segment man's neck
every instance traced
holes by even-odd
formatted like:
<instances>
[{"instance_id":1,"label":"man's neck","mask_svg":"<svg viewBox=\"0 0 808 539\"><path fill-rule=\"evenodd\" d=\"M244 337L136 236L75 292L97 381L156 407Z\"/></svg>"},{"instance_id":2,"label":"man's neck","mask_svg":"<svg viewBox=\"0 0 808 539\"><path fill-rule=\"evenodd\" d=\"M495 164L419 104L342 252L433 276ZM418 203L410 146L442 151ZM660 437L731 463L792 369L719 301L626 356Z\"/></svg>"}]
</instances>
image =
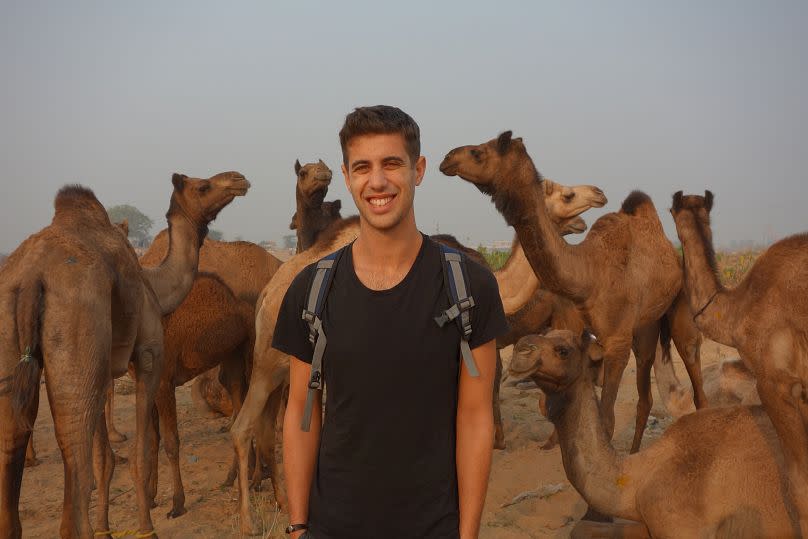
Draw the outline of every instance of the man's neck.
<instances>
[{"instance_id":1,"label":"man's neck","mask_svg":"<svg viewBox=\"0 0 808 539\"><path fill-rule=\"evenodd\" d=\"M390 288L399 282L408 272L415 260L423 242L423 235L417 230L414 220L404 226L399 226L394 230L380 231L360 224L360 232L352 248L353 264L358 278L367 286L373 289L383 289Z\"/></svg>"}]
</instances>

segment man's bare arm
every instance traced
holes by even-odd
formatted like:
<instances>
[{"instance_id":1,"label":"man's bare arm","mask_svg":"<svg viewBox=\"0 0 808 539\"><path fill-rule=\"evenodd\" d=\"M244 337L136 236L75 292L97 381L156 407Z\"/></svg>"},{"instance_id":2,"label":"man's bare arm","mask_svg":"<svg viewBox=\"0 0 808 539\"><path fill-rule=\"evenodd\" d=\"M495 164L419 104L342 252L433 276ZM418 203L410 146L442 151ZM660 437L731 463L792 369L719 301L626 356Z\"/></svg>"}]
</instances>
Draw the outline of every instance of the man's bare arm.
<instances>
[{"instance_id":1,"label":"man's bare arm","mask_svg":"<svg viewBox=\"0 0 808 539\"><path fill-rule=\"evenodd\" d=\"M463 364L460 377L457 416L457 437L456 460L459 493L460 539L474 539L478 537L482 511L487 490L493 447L494 428L492 407L493 383L496 365L496 344L493 340L472 350L473 357L480 373L479 377L471 377Z\"/></svg>"},{"instance_id":2,"label":"man's bare arm","mask_svg":"<svg viewBox=\"0 0 808 539\"><path fill-rule=\"evenodd\" d=\"M308 523L308 509L309 495L318 451L321 426L321 416L322 398L319 390L316 394L309 432L304 432L301 427L311 370L311 365L291 356L290 361L290 382L289 399L284 418L283 435L283 454L289 509L290 523ZM291 534L292 539L297 538L304 533L302 531Z\"/></svg>"}]
</instances>

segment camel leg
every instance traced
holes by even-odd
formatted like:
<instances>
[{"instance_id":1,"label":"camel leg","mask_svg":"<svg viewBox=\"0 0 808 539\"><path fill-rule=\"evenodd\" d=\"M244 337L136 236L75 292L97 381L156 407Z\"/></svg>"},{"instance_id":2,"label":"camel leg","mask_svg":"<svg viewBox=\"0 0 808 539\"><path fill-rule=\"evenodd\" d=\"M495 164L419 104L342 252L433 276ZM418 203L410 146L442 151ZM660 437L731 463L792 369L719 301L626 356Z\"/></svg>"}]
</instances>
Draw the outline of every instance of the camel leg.
<instances>
[{"instance_id":1,"label":"camel leg","mask_svg":"<svg viewBox=\"0 0 808 539\"><path fill-rule=\"evenodd\" d=\"M33 442L33 432L31 432L27 446L26 450L25 459L25 467L33 467L38 465L40 461L37 459L35 450Z\"/></svg>"},{"instance_id":2,"label":"camel leg","mask_svg":"<svg viewBox=\"0 0 808 539\"><path fill-rule=\"evenodd\" d=\"M246 389L245 366L243 357L234 357L227 360L223 361L220 367L219 380L222 386L226 388L230 396L233 407L233 412L228 429L231 428L242 407ZM234 450L233 460L225 480L221 486L228 487L232 485L236 478L238 466L238 459Z\"/></svg>"},{"instance_id":3,"label":"camel leg","mask_svg":"<svg viewBox=\"0 0 808 539\"><path fill-rule=\"evenodd\" d=\"M601 396L601 403L600 408L602 417L607 435L610 440L613 436L615 427L615 419L614 410L620 383L629 359L630 346L610 347L607 346L604 355L604 378Z\"/></svg>"},{"instance_id":4,"label":"camel leg","mask_svg":"<svg viewBox=\"0 0 808 539\"><path fill-rule=\"evenodd\" d=\"M19 500L21 489L22 477L25 464L26 450L32 437L32 432L20 428L14 420L11 408L11 399L9 394L0 396L0 417L4 418L0 434L0 492L0 537L14 539L22 538L22 528L19 516ZM37 416L39 400L39 375L35 379L36 389L34 398L26 416L32 426ZM12 357L20 355L15 351ZM19 360L15 359L14 364Z\"/></svg>"},{"instance_id":5,"label":"camel leg","mask_svg":"<svg viewBox=\"0 0 808 539\"><path fill-rule=\"evenodd\" d=\"M103 392L106 386L105 380L109 379L109 372L103 373L101 366L105 363L99 353L106 347L88 343L88 354L68 353L58 353L46 366L46 386L51 407L57 441L62 454L64 473L64 499L60 533L63 538L92 538L93 532L89 518L89 503L93 480L92 454L93 438L103 407ZM82 354L88 361L79 361ZM79 395L76 388L81 388Z\"/></svg>"},{"instance_id":6,"label":"camel leg","mask_svg":"<svg viewBox=\"0 0 808 539\"><path fill-rule=\"evenodd\" d=\"M186 513L184 488L182 483L179 460L179 437L178 433L175 390L173 384L162 382L155 400L157 409L159 413L160 427L162 434L163 446L169 461L172 470L173 496L172 509L167 514L167 518L176 518Z\"/></svg>"},{"instance_id":7,"label":"camel leg","mask_svg":"<svg viewBox=\"0 0 808 539\"><path fill-rule=\"evenodd\" d=\"M146 480L149 506L152 510L157 507L156 496L157 495L159 459L159 449L161 438L159 417L159 413L156 404L152 410L150 426L150 434L148 440L148 447L150 462L154 464L146 470L147 476Z\"/></svg>"},{"instance_id":8,"label":"camel leg","mask_svg":"<svg viewBox=\"0 0 808 539\"><path fill-rule=\"evenodd\" d=\"M162 351L162 333L158 335L151 331L147 333L152 336L151 345L138 347L136 366L136 433L130 456L130 467L135 487L138 510L139 534L147 534L154 530L150 514L154 498L157 470L157 464L155 447L157 426L153 417L155 414L154 401L163 362Z\"/></svg>"},{"instance_id":9,"label":"camel leg","mask_svg":"<svg viewBox=\"0 0 808 539\"><path fill-rule=\"evenodd\" d=\"M110 530L108 517L109 509L109 492L115 464L115 460L106 429L106 421L102 419L98 421L93 440L93 464L95 481L97 486L96 533L103 531Z\"/></svg>"},{"instance_id":10,"label":"camel leg","mask_svg":"<svg viewBox=\"0 0 808 539\"><path fill-rule=\"evenodd\" d=\"M635 430L630 453L635 453L639 451L653 401L651 389L651 372L656 355L657 346L659 335L659 323L655 323L638 330L633 341L633 348L637 365L636 373L638 397L637 409L635 421Z\"/></svg>"},{"instance_id":11,"label":"camel leg","mask_svg":"<svg viewBox=\"0 0 808 539\"><path fill-rule=\"evenodd\" d=\"M116 429L113 416L114 400L114 380L107 391L107 399L105 407L105 417L106 427L109 437L109 441L116 443L126 441L127 437Z\"/></svg>"},{"instance_id":12,"label":"camel leg","mask_svg":"<svg viewBox=\"0 0 808 539\"><path fill-rule=\"evenodd\" d=\"M259 480L263 478L263 464L269 465L271 472L271 478L275 499L283 511L287 510L287 501L284 488L282 484L281 470L276 457L276 431L279 419L279 411L284 399L284 388L279 386L270 396L266 404L261 425L256 435L256 456L255 475Z\"/></svg>"},{"instance_id":13,"label":"camel leg","mask_svg":"<svg viewBox=\"0 0 808 539\"><path fill-rule=\"evenodd\" d=\"M495 430L494 449L504 450L506 448L503 424L500 407L500 388L502 376L502 361L499 348L496 352L497 358L493 392L493 411Z\"/></svg>"},{"instance_id":14,"label":"camel leg","mask_svg":"<svg viewBox=\"0 0 808 539\"><path fill-rule=\"evenodd\" d=\"M769 416L778 435L785 459L786 470L791 498L794 504L799 520L799 526L802 537L808 537L808 404L806 404L806 393L808 386L804 381L797 378L792 373L797 370L789 363L800 354L791 347L785 351L783 346L776 346L775 354L771 351L759 359L760 370L756 372L757 388L762 403Z\"/></svg>"},{"instance_id":15,"label":"camel leg","mask_svg":"<svg viewBox=\"0 0 808 539\"><path fill-rule=\"evenodd\" d=\"M243 406L231 429L231 433L238 460L239 513L242 533L246 535L256 535L260 533L260 529L256 524L250 508L249 495L249 455L252 444L252 439L257 422L261 420L265 404L272 393L283 381L284 375L279 367L271 370L275 371L267 373L257 365L253 370L248 391Z\"/></svg>"},{"instance_id":16,"label":"camel leg","mask_svg":"<svg viewBox=\"0 0 808 539\"><path fill-rule=\"evenodd\" d=\"M705 391L704 393L701 365L700 352L702 341L701 335L697 329L695 334L688 334L686 342L680 342L675 334L673 336L674 343L684 363L693 388L693 398L696 409L704 408L708 406L708 401Z\"/></svg>"}]
</instances>

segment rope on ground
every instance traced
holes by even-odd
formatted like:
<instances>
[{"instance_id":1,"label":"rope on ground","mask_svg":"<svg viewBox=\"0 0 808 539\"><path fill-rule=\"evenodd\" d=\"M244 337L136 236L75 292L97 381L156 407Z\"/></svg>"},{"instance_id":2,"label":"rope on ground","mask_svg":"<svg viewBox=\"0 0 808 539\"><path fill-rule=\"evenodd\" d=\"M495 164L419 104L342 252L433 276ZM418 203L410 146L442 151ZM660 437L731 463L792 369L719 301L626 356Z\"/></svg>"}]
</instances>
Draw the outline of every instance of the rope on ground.
<instances>
[{"instance_id":1,"label":"rope on ground","mask_svg":"<svg viewBox=\"0 0 808 539\"><path fill-rule=\"evenodd\" d=\"M109 535L114 539L120 539L126 537L133 536L138 539L145 539L154 536L156 536L156 532L153 530L144 533L140 533L139 530L121 530L119 531L107 530L105 531L98 531L94 533L94 536L105 536Z\"/></svg>"}]
</instances>

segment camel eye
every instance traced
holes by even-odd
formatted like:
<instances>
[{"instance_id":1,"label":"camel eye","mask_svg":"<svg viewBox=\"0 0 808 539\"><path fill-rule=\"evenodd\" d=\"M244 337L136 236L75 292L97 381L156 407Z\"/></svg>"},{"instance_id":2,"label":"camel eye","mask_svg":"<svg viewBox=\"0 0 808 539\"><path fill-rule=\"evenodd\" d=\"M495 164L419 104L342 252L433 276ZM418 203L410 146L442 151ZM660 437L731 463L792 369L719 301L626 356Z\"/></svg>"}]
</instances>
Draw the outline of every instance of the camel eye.
<instances>
[{"instance_id":1,"label":"camel eye","mask_svg":"<svg viewBox=\"0 0 808 539\"><path fill-rule=\"evenodd\" d=\"M482 156L482 152L478 149L471 149L470 152L473 158L478 162L480 162Z\"/></svg>"},{"instance_id":2,"label":"camel eye","mask_svg":"<svg viewBox=\"0 0 808 539\"><path fill-rule=\"evenodd\" d=\"M202 184L198 187L198 191L201 193L204 193L210 190L211 189L211 185L207 182Z\"/></svg>"},{"instance_id":3,"label":"camel eye","mask_svg":"<svg viewBox=\"0 0 808 539\"><path fill-rule=\"evenodd\" d=\"M556 347L555 351L559 357L566 359L569 355L569 349L564 347Z\"/></svg>"}]
</instances>

